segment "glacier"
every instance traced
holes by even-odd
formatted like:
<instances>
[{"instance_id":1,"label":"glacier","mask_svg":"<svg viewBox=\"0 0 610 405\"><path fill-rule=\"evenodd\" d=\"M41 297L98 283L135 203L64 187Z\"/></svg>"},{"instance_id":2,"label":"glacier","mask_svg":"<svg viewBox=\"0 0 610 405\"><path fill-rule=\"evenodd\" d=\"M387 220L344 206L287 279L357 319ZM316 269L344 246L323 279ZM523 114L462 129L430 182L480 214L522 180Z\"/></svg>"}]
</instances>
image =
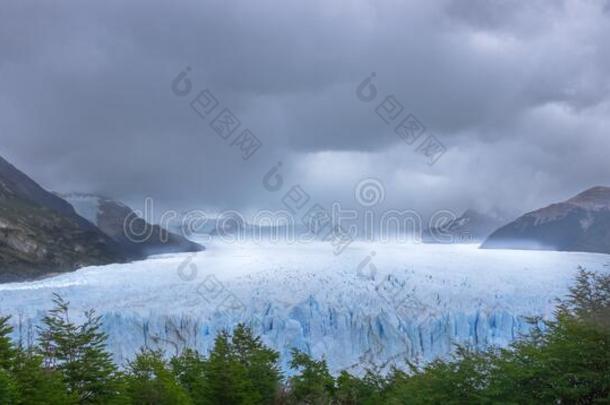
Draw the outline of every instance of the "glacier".
<instances>
[{"instance_id":1,"label":"glacier","mask_svg":"<svg viewBox=\"0 0 610 405\"><path fill-rule=\"evenodd\" d=\"M610 256L601 254L541 251L481 250L475 245L455 245L355 242L338 257L333 254L332 246L322 241L299 243L260 241L227 242L207 240L205 252L153 256L144 261L87 268L41 280L0 285L0 314L11 315L15 339L27 345L36 340L37 328L44 313L52 306L52 293L59 293L71 303L71 316L77 319L86 310L92 308L102 316L110 350L118 363L123 364L141 348L163 349L172 355L189 346L205 353L210 349L217 332L245 321L269 345L280 352L283 366L286 371L292 348L298 348L318 358L325 358L333 372L345 369L358 374L366 368L385 370L392 366L404 367L407 362L425 362L450 355L458 343L480 349L493 345L503 347L529 331L528 316L552 319L557 297L564 296L579 266L595 271L609 272Z\"/></svg>"}]
</instances>

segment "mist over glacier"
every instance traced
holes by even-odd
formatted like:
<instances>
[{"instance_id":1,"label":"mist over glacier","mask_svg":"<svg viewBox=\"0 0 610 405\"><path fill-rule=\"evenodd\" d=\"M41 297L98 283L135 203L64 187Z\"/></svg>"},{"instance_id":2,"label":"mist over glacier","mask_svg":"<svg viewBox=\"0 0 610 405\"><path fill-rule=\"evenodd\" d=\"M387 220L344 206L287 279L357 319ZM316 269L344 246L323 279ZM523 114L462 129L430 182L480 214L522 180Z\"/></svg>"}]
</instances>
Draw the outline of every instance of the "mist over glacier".
<instances>
[{"instance_id":1,"label":"mist over glacier","mask_svg":"<svg viewBox=\"0 0 610 405\"><path fill-rule=\"evenodd\" d=\"M429 361L439 356L448 356L457 343L482 348L492 345L504 346L528 331L527 316L552 317L557 298L565 294L579 266L596 271L609 271L610 256L599 254L539 251L479 250L476 245L451 245L355 242L339 256L335 256L331 245L320 241L305 243L246 241L232 242L206 241L207 250L203 252L155 256L143 261L88 268L38 281L0 285L0 314L13 315L14 337L26 345L36 338L36 326L43 314L52 304L53 293L58 293L71 302L71 316L77 318L86 309L93 308L104 318L104 327L109 336L109 348L119 363L123 363L142 347L163 348L171 354L190 346L204 352L209 350L218 331L244 322L282 355L282 364L286 367L291 348L296 347L318 357L325 357L333 371L347 369L358 372L367 367L403 366L406 361Z\"/></svg>"}]
</instances>

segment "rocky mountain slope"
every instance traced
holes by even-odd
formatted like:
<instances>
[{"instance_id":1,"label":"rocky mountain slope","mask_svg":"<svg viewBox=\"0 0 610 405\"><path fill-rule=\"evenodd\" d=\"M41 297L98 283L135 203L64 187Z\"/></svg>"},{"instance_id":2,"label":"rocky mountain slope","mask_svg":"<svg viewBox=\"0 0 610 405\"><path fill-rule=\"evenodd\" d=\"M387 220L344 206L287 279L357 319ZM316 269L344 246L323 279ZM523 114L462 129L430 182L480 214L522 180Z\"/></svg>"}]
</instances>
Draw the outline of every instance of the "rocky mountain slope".
<instances>
[{"instance_id":1,"label":"rocky mountain slope","mask_svg":"<svg viewBox=\"0 0 610 405\"><path fill-rule=\"evenodd\" d=\"M203 251L204 247L177 234L168 231L158 225L152 225L136 215L134 211L123 203L102 196L91 194L75 194L62 195L73 206L77 213L95 225L105 234L114 240L124 249L134 254L147 256L153 254Z\"/></svg>"},{"instance_id":2,"label":"rocky mountain slope","mask_svg":"<svg viewBox=\"0 0 610 405\"><path fill-rule=\"evenodd\" d=\"M76 214L71 205L55 195L45 190L35 182L4 159L0 158L0 282L30 279L57 272L68 271L85 266L120 262L130 259L129 255L115 242L100 231L95 226Z\"/></svg>"},{"instance_id":3,"label":"rocky mountain slope","mask_svg":"<svg viewBox=\"0 0 610 405\"><path fill-rule=\"evenodd\" d=\"M526 249L593 252L604 253L610 253L610 187L593 187L566 201L559 203L525 214L513 222L496 230L483 244L481 248Z\"/></svg>"}]
</instances>

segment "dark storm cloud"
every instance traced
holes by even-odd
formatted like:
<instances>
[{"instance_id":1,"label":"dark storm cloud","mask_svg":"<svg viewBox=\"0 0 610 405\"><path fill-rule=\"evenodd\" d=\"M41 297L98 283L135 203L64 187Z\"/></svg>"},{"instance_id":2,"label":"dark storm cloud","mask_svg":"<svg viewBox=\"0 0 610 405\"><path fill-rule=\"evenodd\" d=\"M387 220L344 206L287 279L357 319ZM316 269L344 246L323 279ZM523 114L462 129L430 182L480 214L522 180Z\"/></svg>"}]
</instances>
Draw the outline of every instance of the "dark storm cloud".
<instances>
[{"instance_id":1,"label":"dark storm cloud","mask_svg":"<svg viewBox=\"0 0 610 405\"><path fill-rule=\"evenodd\" d=\"M361 177L376 177L385 182L388 208L413 208L427 212L434 208L463 209L469 207L520 211L563 198L595 184L608 184L610 58L607 1L467 1L409 2L274 1L90 2L69 1L49 2L24 0L0 5L0 153L48 187L56 190L102 192L138 205L146 195L155 197L161 206L179 208L279 208L279 198L263 190L259 181L268 168L281 159L288 181L302 183L319 201L353 200L352 189ZM186 65L192 66L191 78L196 89L208 88L265 143L260 155L246 162L182 101L170 92L170 82ZM387 95L393 95L450 149L433 168L375 115L374 106ZM368 105L356 99L355 87L373 71L379 94L377 102Z\"/></svg>"}]
</instances>

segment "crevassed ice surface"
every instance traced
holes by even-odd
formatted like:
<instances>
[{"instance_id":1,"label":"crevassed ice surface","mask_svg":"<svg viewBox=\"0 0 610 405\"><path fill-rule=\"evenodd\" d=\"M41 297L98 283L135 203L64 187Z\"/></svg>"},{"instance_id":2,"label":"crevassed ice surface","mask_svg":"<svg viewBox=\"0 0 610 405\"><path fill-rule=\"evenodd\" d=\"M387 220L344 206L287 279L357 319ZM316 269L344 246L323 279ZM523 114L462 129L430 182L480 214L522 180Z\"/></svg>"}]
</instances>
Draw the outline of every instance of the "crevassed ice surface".
<instances>
[{"instance_id":1,"label":"crevassed ice surface","mask_svg":"<svg viewBox=\"0 0 610 405\"><path fill-rule=\"evenodd\" d=\"M579 266L596 271L609 271L610 256L599 254L536 251L480 250L474 245L440 245L356 242L340 255L335 257L330 243L243 242L235 243L207 242L205 252L157 256L137 262L88 268L38 281L0 285L0 313L13 315L15 338L26 344L36 338L36 326L43 314L52 304L52 293L59 293L71 302L71 312L74 317L91 307L103 316L105 329L109 335L109 348L119 363L123 363L142 347L161 348L172 354L190 346L206 353L218 331L244 321L271 346L280 351L285 368L291 348L296 347L318 357L325 357L333 371L344 369L359 373L365 367L404 366L406 360L424 362L450 353L456 344L466 344L481 348L491 345L504 346L530 329L525 318L534 315L552 318L556 298L565 294Z\"/></svg>"}]
</instances>

